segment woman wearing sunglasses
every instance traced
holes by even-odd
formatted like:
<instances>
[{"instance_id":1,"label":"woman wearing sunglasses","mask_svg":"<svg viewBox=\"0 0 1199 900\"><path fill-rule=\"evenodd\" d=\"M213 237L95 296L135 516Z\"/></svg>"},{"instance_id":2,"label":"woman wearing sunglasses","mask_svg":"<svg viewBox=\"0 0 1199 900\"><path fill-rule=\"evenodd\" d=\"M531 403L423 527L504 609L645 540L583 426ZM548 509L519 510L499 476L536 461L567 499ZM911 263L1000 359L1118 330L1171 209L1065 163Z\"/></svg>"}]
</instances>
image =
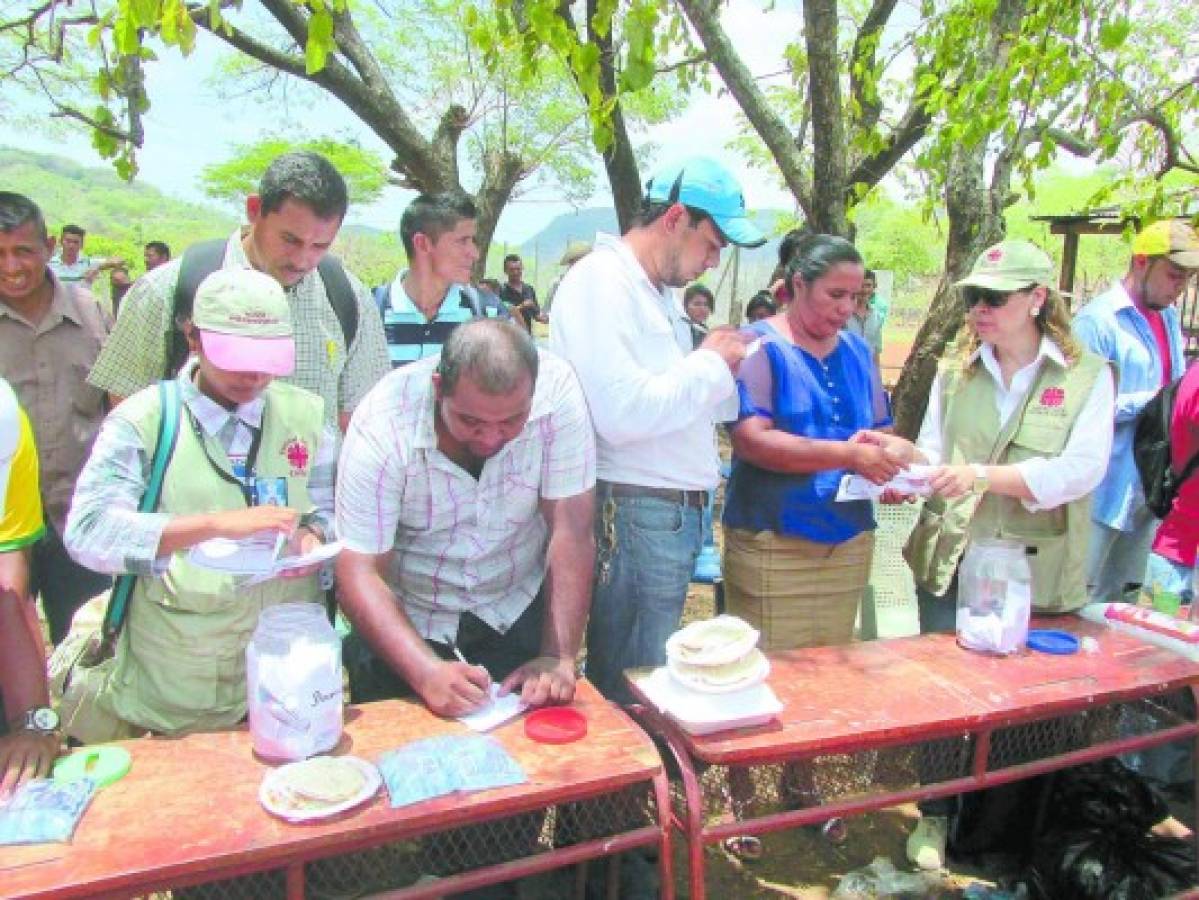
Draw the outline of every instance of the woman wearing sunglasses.
<instances>
[{"instance_id":1,"label":"woman wearing sunglasses","mask_svg":"<svg viewBox=\"0 0 1199 900\"><path fill-rule=\"evenodd\" d=\"M1004 537L1025 543L1033 579L1033 608L1042 612L1066 612L1086 603L1085 571L1090 495L1106 471L1112 441L1114 388L1107 362L1084 350L1071 334L1067 306L1051 286L1055 266L1046 254L1028 241L1008 240L984 250L969 275L955 285L967 310L960 355L944 360L935 378L913 461L938 466L931 480L934 495L928 499L904 551L916 579L921 633L955 630L957 568L968 543L981 538ZM908 841L908 856L920 867L933 870L943 865L949 799L923 805L924 818Z\"/></svg>"}]
</instances>

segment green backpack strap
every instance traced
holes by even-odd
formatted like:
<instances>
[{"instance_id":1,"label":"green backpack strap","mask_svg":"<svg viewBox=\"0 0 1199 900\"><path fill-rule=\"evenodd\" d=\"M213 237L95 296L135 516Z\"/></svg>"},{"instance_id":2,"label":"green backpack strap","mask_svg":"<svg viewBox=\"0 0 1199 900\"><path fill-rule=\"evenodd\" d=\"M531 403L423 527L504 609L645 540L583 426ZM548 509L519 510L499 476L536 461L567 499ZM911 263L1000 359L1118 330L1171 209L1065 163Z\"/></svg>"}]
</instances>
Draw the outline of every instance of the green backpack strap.
<instances>
[{"instance_id":1,"label":"green backpack strap","mask_svg":"<svg viewBox=\"0 0 1199 900\"><path fill-rule=\"evenodd\" d=\"M160 501L165 472L173 454L178 435L182 404L179 385L176 380L163 380L158 383L160 402L160 419L149 481L138 507L139 512L152 512L156 510ZM113 647L127 616L128 604L136 579L133 574L123 574L116 579L105 613L102 630L104 643Z\"/></svg>"}]
</instances>

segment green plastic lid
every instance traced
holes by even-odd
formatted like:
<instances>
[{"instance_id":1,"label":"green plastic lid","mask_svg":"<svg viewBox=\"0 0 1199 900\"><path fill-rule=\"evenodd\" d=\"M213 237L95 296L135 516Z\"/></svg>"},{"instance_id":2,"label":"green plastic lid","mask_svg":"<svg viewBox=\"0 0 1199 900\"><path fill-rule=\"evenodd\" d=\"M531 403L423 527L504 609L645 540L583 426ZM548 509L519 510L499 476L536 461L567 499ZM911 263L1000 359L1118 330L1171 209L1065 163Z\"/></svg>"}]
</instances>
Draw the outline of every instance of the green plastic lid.
<instances>
[{"instance_id":1,"label":"green plastic lid","mask_svg":"<svg viewBox=\"0 0 1199 900\"><path fill-rule=\"evenodd\" d=\"M131 765L131 757L127 750L121 747L100 745L85 748L59 760L54 766L53 776L56 781L63 783L70 783L89 776L100 787L108 786L121 778L129 772Z\"/></svg>"}]
</instances>

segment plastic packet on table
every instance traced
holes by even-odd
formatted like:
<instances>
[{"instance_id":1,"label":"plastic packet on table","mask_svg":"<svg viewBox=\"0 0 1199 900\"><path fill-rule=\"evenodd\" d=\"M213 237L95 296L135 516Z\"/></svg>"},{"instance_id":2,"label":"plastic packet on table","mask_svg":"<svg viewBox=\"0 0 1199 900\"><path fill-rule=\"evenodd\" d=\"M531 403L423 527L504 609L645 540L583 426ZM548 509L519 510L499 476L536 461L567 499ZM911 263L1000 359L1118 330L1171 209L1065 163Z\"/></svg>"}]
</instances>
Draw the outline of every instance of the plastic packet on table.
<instances>
[{"instance_id":1,"label":"plastic packet on table","mask_svg":"<svg viewBox=\"0 0 1199 900\"><path fill-rule=\"evenodd\" d=\"M8 799L0 802L0 845L6 845L68 842L96 790L95 782L88 778L64 784L50 779L35 779L24 784Z\"/></svg>"},{"instance_id":2,"label":"plastic packet on table","mask_svg":"<svg viewBox=\"0 0 1199 900\"><path fill-rule=\"evenodd\" d=\"M495 739L482 735L446 735L420 740L388 752L378 759L377 765L387 786L392 808L401 807L460 790L482 790L522 783L527 780L522 768Z\"/></svg>"}]
</instances>

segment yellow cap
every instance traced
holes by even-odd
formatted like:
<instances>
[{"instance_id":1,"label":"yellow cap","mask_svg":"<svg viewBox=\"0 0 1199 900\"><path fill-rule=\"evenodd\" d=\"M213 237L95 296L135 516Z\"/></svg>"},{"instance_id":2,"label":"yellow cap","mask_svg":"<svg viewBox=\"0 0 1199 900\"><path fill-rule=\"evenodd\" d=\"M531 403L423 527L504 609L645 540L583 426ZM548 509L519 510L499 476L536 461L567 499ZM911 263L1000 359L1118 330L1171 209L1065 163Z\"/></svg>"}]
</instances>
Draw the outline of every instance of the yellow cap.
<instances>
[{"instance_id":1,"label":"yellow cap","mask_svg":"<svg viewBox=\"0 0 1199 900\"><path fill-rule=\"evenodd\" d=\"M1167 219L1155 222L1144 229L1134 238L1132 249L1133 255L1156 256L1165 256L1177 265L1189 269L1199 269L1199 237L1194 228L1184 221L1177 219Z\"/></svg>"}]
</instances>

